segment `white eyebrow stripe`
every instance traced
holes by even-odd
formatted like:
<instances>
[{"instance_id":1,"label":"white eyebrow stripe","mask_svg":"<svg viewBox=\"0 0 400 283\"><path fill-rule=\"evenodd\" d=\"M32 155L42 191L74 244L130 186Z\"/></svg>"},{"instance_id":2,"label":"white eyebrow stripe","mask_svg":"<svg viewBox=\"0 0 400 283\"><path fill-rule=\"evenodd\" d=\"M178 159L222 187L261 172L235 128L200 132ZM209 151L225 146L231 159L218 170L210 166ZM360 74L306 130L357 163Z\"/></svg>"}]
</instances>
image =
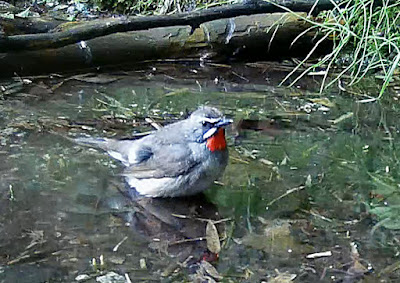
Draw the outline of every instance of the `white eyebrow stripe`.
<instances>
[{"instance_id":1,"label":"white eyebrow stripe","mask_svg":"<svg viewBox=\"0 0 400 283\"><path fill-rule=\"evenodd\" d=\"M207 118L205 117L203 121L206 122L210 122L208 123L214 124L220 121L222 119L220 118Z\"/></svg>"}]
</instances>

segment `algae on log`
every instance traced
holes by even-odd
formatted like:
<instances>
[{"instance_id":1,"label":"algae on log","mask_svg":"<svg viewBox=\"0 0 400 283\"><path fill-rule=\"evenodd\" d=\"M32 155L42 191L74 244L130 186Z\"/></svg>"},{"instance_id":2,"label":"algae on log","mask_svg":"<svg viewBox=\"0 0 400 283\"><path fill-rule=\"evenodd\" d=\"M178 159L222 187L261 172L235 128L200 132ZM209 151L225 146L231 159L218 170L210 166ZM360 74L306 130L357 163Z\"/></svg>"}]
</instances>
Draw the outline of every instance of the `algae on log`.
<instances>
[{"instance_id":1,"label":"algae on log","mask_svg":"<svg viewBox=\"0 0 400 283\"><path fill-rule=\"evenodd\" d=\"M9 53L0 53L0 65L2 69L1 75L8 76L15 74L22 75L39 74L100 67L105 66L141 62L148 60L189 58L196 59L203 59L222 62L223 60L235 58L258 59L278 58L284 56L293 56L307 52L311 49L315 42L315 34L309 34L301 38L295 45L291 46L292 41L302 32L307 29L310 25L292 14L284 13L275 13L273 14L263 14L210 21L203 24L191 33L191 26L181 26L158 28L142 31L116 33L86 41L82 43L70 45L61 48Z\"/></svg>"}]
</instances>

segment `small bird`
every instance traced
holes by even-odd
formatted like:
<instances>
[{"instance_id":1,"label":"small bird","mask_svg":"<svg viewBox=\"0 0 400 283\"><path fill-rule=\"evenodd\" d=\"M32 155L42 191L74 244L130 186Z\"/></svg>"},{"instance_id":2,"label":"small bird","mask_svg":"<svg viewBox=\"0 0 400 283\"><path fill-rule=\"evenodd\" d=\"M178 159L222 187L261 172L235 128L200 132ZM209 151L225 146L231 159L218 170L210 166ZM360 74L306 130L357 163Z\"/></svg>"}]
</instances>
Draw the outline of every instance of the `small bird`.
<instances>
[{"instance_id":1,"label":"small bird","mask_svg":"<svg viewBox=\"0 0 400 283\"><path fill-rule=\"evenodd\" d=\"M224 127L232 123L232 119L226 119L218 109L206 106L202 106L191 114L187 119L168 125L149 135L137 140L123 140L84 138L77 138L76 142L87 144L98 147L106 151L112 157L120 161L126 167L123 174L129 186L134 189L141 195L149 197L179 197L193 195L205 190L223 173L228 161L228 152L226 143Z\"/></svg>"}]
</instances>

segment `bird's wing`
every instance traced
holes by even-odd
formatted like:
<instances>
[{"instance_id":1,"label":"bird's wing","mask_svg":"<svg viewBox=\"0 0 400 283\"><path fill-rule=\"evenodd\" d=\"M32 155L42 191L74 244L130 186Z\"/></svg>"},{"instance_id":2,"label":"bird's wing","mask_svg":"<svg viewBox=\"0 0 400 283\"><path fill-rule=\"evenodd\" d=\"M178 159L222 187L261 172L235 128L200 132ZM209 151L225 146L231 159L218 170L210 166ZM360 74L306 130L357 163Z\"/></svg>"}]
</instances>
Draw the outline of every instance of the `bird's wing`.
<instances>
[{"instance_id":1,"label":"bird's wing","mask_svg":"<svg viewBox=\"0 0 400 283\"><path fill-rule=\"evenodd\" d=\"M173 145L170 145L147 147L150 152L145 153L147 158L136 164L129 166L125 171L124 175L138 179L149 178L153 178L176 177L192 170L202 162L199 159L186 144L177 144Z\"/></svg>"}]
</instances>

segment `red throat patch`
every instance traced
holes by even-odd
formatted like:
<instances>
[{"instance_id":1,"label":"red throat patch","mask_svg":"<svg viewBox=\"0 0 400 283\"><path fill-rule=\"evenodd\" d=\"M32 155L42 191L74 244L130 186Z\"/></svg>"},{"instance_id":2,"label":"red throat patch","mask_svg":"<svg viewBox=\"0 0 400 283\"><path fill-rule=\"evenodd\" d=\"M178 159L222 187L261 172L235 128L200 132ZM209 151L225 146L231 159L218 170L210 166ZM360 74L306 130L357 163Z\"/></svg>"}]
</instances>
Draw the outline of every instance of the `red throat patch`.
<instances>
[{"instance_id":1,"label":"red throat patch","mask_svg":"<svg viewBox=\"0 0 400 283\"><path fill-rule=\"evenodd\" d=\"M207 139L206 145L208 149L212 152L216 151L217 150L223 150L226 148L225 131L223 128L219 128L216 134L211 137Z\"/></svg>"}]
</instances>

